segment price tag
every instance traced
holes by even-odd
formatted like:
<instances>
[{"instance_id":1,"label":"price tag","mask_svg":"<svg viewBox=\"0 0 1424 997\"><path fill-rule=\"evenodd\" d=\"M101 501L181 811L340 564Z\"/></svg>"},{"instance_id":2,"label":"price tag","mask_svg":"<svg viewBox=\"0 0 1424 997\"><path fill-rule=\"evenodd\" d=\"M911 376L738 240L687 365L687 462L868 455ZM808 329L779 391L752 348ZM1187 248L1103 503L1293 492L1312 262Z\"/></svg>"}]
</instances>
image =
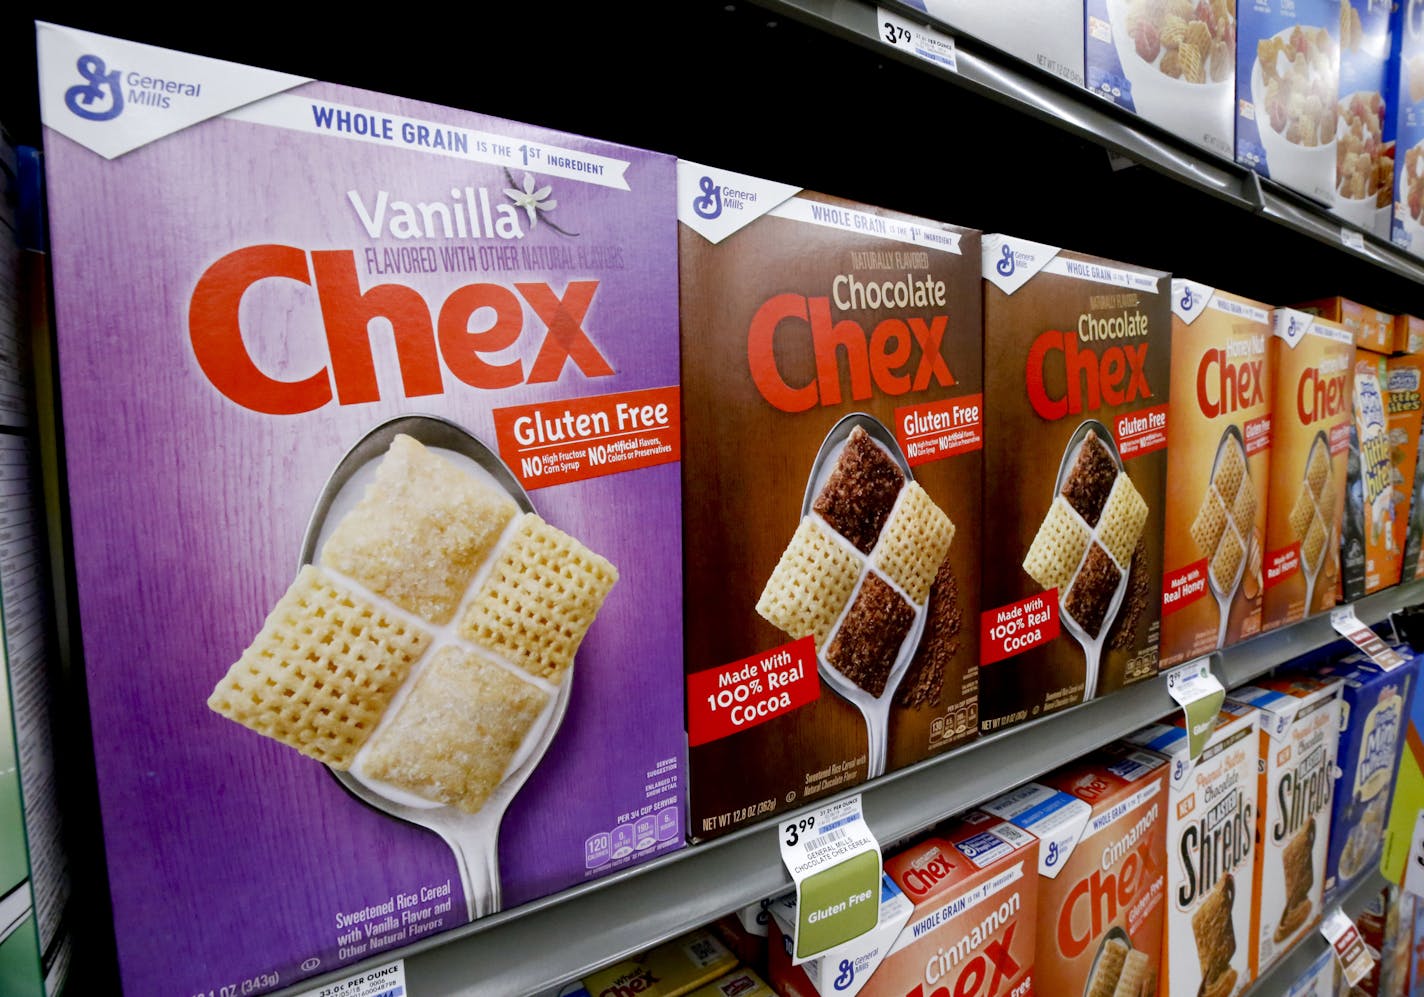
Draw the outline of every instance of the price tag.
<instances>
[{"instance_id":1,"label":"price tag","mask_svg":"<svg viewBox=\"0 0 1424 997\"><path fill-rule=\"evenodd\" d=\"M1365 250L1365 244L1363 234L1348 227L1342 226L1341 231L1341 243L1347 248L1362 252Z\"/></svg>"},{"instance_id":2,"label":"price tag","mask_svg":"<svg viewBox=\"0 0 1424 997\"><path fill-rule=\"evenodd\" d=\"M892 11L877 6L877 27L881 40L890 46L948 70L957 72L956 47L952 38L933 29L913 22Z\"/></svg>"},{"instance_id":3,"label":"price tag","mask_svg":"<svg viewBox=\"0 0 1424 997\"><path fill-rule=\"evenodd\" d=\"M1406 890L1418 897L1424 897L1424 810L1419 810L1413 829L1408 859L1406 864L1403 885Z\"/></svg>"},{"instance_id":4,"label":"price tag","mask_svg":"<svg viewBox=\"0 0 1424 997\"><path fill-rule=\"evenodd\" d=\"M1187 724L1189 757L1193 762L1200 756L1216 726L1216 720L1225 699L1225 688L1210 670L1210 657L1205 657L1170 670L1166 675L1168 692L1184 709Z\"/></svg>"},{"instance_id":5,"label":"price tag","mask_svg":"<svg viewBox=\"0 0 1424 997\"><path fill-rule=\"evenodd\" d=\"M1406 664L1406 659L1395 652L1368 627L1363 624L1356 616L1352 606L1348 605L1334 608L1331 614L1332 627L1367 655L1381 668L1388 672Z\"/></svg>"},{"instance_id":6,"label":"price tag","mask_svg":"<svg viewBox=\"0 0 1424 997\"><path fill-rule=\"evenodd\" d=\"M404 975L403 960L398 959L378 967L372 968L300 993L297 997L406 997L407 993Z\"/></svg>"},{"instance_id":7,"label":"price tag","mask_svg":"<svg viewBox=\"0 0 1424 997\"><path fill-rule=\"evenodd\" d=\"M778 828L781 856L795 883L797 903L792 957L797 964L875 929L880 919L881 848L864 820L860 794L852 797L827 804L799 818L783 821Z\"/></svg>"},{"instance_id":8,"label":"price tag","mask_svg":"<svg viewBox=\"0 0 1424 997\"><path fill-rule=\"evenodd\" d=\"M1349 985L1354 986L1367 975L1374 964L1374 960L1353 921L1337 906L1325 914L1320 930L1332 948Z\"/></svg>"}]
</instances>

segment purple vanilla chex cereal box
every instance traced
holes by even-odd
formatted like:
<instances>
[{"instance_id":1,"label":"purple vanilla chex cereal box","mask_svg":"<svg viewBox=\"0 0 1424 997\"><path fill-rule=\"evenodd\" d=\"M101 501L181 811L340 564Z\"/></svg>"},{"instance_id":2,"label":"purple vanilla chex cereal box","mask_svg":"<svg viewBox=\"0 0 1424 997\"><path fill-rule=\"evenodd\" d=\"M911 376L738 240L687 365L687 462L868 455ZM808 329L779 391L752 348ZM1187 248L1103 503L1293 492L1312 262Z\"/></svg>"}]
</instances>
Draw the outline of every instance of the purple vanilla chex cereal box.
<instances>
[{"instance_id":1,"label":"purple vanilla chex cereal box","mask_svg":"<svg viewBox=\"0 0 1424 997\"><path fill-rule=\"evenodd\" d=\"M38 24L64 445L78 607L121 973L131 994L258 993L399 947L682 846L684 815L681 636L680 421L675 163L669 157L522 124Z\"/></svg>"}]
</instances>

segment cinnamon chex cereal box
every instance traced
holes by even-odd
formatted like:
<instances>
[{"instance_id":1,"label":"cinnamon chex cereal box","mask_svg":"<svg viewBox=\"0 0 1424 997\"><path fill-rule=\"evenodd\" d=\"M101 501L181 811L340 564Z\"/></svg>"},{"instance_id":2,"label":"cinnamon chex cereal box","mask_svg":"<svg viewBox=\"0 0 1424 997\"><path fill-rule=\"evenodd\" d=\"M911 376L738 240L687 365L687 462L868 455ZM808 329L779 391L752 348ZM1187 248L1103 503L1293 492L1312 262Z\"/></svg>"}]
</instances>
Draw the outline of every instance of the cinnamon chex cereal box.
<instances>
[{"instance_id":1,"label":"cinnamon chex cereal box","mask_svg":"<svg viewBox=\"0 0 1424 997\"><path fill-rule=\"evenodd\" d=\"M1256 904L1252 907L1251 964L1253 977L1261 975L1321 918L1326 855L1331 831L1331 806L1339 728L1341 682L1290 670L1231 691L1228 701L1254 707L1260 711L1257 849L1254 870Z\"/></svg>"},{"instance_id":2,"label":"cinnamon chex cereal box","mask_svg":"<svg viewBox=\"0 0 1424 997\"><path fill-rule=\"evenodd\" d=\"M1034 989L1041 994L1104 995L1158 992L1166 901L1166 853L1168 761L1163 755L1118 741L984 806L1027 830L1041 829Z\"/></svg>"},{"instance_id":3,"label":"cinnamon chex cereal box","mask_svg":"<svg viewBox=\"0 0 1424 997\"><path fill-rule=\"evenodd\" d=\"M1161 997L1231 997L1245 990L1253 979L1250 967L1251 912L1253 905L1255 835L1258 797L1259 714L1252 708L1229 703L1217 717L1214 731L1195 762L1189 756L1184 714L1137 732L1128 740L1167 755L1171 760L1168 795L1167 864L1167 910Z\"/></svg>"},{"instance_id":4,"label":"cinnamon chex cereal box","mask_svg":"<svg viewBox=\"0 0 1424 997\"><path fill-rule=\"evenodd\" d=\"M489 117L40 24L38 32L63 426L77 596L120 969L127 993L259 993L400 947L680 847L684 840L675 163L670 157Z\"/></svg>"},{"instance_id":5,"label":"cinnamon chex cereal box","mask_svg":"<svg viewBox=\"0 0 1424 997\"><path fill-rule=\"evenodd\" d=\"M1272 434L1269 351L1271 309L1266 305L1176 277L1172 283L1172 445L1168 452L1161 649L1162 667L1174 665L1259 633L1261 625L1262 566Z\"/></svg>"},{"instance_id":6,"label":"cinnamon chex cereal box","mask_svg":"<svg viewBox=\"0 0 1424 997\"><path fill-rule=\"evenodd\" d=\"M985 369L986 427L985 481L998 483L985 507L980 656L980 723L986 733L1073 705L1157 674L1167 456L1171 318L1167 275L997 234L984 239L985 342L994 344L996 360Z\"/></svg>"},{"instance_id":7,"label":"cinnamon chex cereal box","mask_svg":"<svg viewBox=\"0 0 1424 997\"><path fill-rule=\"evenodd\" d=\"M687 556L685 644L693 838L709 838L944 750L977 735L977 636L983 410L978 232L799 190L777 183L683 161L679 166L683 395L686 438L684 542Z\"/></svg>"},{"instance_id":8,"label":"cinnamon chex cereal box","mask_svg":"<svg viewBox=\"0 0 1424 997\"><path fill-rule=\"evenodd\" d=\"M1355 352L1353 335L1341 324L1292 309L1276 309L1271 343L1272 423L1273 438L1263 568L1262 631L1269 631L1335 605L1339 576L1339 535L1344 506L1351 412L1351 375Z\"/></svg>"}]
</instances>

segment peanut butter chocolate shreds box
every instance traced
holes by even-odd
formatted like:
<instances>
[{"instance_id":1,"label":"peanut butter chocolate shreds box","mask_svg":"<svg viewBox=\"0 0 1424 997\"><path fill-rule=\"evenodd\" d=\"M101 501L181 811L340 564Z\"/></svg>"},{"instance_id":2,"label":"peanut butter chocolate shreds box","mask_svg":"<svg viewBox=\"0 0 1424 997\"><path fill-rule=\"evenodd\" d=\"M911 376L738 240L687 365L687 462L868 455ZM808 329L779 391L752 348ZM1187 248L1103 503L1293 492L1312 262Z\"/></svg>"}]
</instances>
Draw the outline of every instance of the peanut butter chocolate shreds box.
<instances>
[{"instance_id":1,"label":"peanut butter chocolate shreds box","mask_svg":"<svg viewBox=\"0 0 1424 997\"><path fill-rule=\"evenodd\" d=\"M1166 275L997 234L984 239L985 342L992 345L994 361L985 365L986 435L985 478L993 492L985 507L980 658L980 725L986 732L1053 712L1157 674L1163 560L1162 549L1169 422L1170 282Z\"/></svg>"},{"instance_id":2,"label":"peanut butter chocolate shreds box","mask_svg":"<svg viewBox=\"0 0 1424 997\"><path fill-rule=\"evenodd\" d=\"M1162 589L1162 667L1171 666L1258 633L1261 627L1262 559L1271 440L1269 347L1271 309L1266 305L1182 279L1173 279L1172 300L1171 438L1168 460L1164 548L1166 568Z\"/></svg>"},{"instance_id":3,"label":"peanut butter chocolate shreds box","mask_svg":"<svg viewBox=\"0 0 1424 997\"><path fill-rule=\"evenodd\" d=\"M1257 847L1254 870L1255 903L1252 908L1251 973L1258 978L1320 919L1327 850L1331 834L1331 806L1339 733L1341 680L1319 678L1299 672L1285 672L1232 691L1228 704L1237 703L1260 710Z\"/></svg>"},{"instance_id":4,"label":"peanut butter chocolate shreds box","mask_svg":"<svg viewBox=\"0 0 1424 997\"><path fill-rule=\"evenodd\" d=\"M40 24L38 32L73 564L123 989L133 994L258 993L370 957L678 848L684 841L675 163L670 157L479 115Z\"/></svg>"},{"instance_id":5,"label":"peanut butter chocolate shreds box","mask_svg":"<svg viewBox=\"0 0 1424 997\"><path fill-rule=\"evenodd\" d=\"M1341 324L1282 307L1274 313L1271 347L1272 419L1273 436L1263 568L1262 631L1268 631L1335 605L1339 580L1340 524L1343 516L1351 411L1351 373L1355 351L1353 335Z\"/></svg>"},{"instance_id":6,"label":"peanut butter chocolate shreds box","mask_svg":"<svg viewBox=\"0 0 1424 997\"><path fill-rule=\"evenodd\" d=\"M685 162L678 167L685 435L686 660L693 838L711 837L941 751L977 734L977 632L983 414L979 233Z\"/></svg>"}]
</instances>

